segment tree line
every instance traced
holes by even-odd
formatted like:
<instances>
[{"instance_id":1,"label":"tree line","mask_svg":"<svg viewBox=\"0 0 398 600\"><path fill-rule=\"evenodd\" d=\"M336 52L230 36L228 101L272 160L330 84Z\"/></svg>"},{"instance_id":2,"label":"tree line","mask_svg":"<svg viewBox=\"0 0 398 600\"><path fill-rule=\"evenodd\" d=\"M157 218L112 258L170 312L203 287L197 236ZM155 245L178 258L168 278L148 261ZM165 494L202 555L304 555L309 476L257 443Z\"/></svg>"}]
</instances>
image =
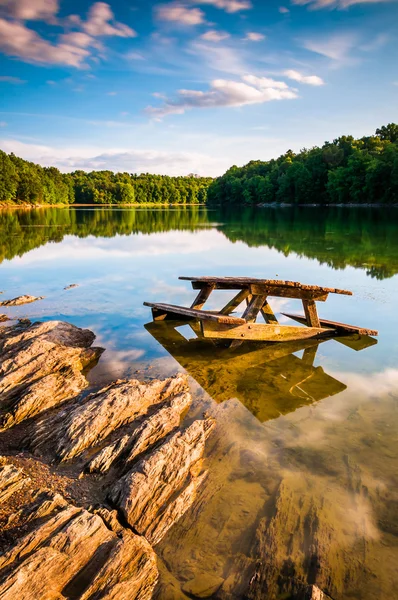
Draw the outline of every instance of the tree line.
<instances>
[{"instance_id":1,"label":"tree line","mask_svg":"<svg viewBox=\"0 0 398 600\"><path fill-rule=\"evenodd\" d=\"M242 168L234 166L210 185L208 192L208 204L225 206L236 205L251 205L281 203L297 205L304 204L398 204L398 124L391 123L376 130L375 135L355 139L351 136L342 136L331 142L325 142L323 146L303 150L296 155L291 149L278 158L266 162L260 161L252 161Z\"/></svg>"},{"instance_id":2,"label":"tree line","mask_svg":"<svg viewBox=\"0 0 398 600\"><path fill-rule=\"evenodd\" d=\"M139 204L143 203L160 204L204 204L207 199L207 191L212 179L195 176L172 177L159 175L145 174L114 173L110 171L94 171L88 173L80 170L70 173L61 173L56 167L44 167L22 159L12 154L7 154L0 150L0 203L41 205L70 204Z\"/></svg>"}]
</instances>

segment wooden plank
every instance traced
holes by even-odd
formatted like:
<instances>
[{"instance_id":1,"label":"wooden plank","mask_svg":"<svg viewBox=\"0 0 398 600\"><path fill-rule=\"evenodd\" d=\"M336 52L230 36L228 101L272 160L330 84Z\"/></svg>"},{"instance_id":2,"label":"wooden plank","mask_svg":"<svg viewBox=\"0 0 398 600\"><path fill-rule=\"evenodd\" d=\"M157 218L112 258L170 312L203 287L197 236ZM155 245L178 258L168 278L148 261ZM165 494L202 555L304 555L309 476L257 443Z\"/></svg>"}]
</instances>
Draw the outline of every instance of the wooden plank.
<instances>
[{"instance_id":1,"label":"wooden plank","mask_svg":"<svg viewBox=\"0 0 398 600\"><path fill-rule=\"evenodd\" d=\"M366 335L372 336L373 335L378 335L378 331L356 326L332 321L323 319L320 319L320 323L321 327L329 328L333 329L339 333L344 333ZM301 315L292 314L286 313L281 313L286 316L300 323L306 323L306 317Z\"/></svg>"},{"instance_id":2,"label":"wooden plank","mask_svg":"<svg viewBox=\"0 0 398 600\"><path fill-rule=\"evenodd\" d=\"M261 310L261 313L266 323L272 324L276 324L279 322L278 321L267 299L266 299Z\"/></svg>"},{"instance_id":3,"label":"wooden plank","mask_svg":"<svg viewBox=\"0 0 398 600\"><path fill-rule=\"evenodd\" d=\"M220 314L228 315L239 307L240 304L248 297L250 292L248 288L245 288L238 293L220 312Z\"/></svg>"},{"instance_id":4,"label":"wooden plank","mask_svg":"<svg viewBox=\"0 0 398 600\"><path fill-rule=\"evenodd\" d=\"M258 315L264 304L265 300L264 296L252 296L248 303L247 307L242 316L243 319L248 323L255 323Z\"/></svg>"},{"instance_id":5,"label":"wooden plank","mask_svg":"<svg viewBox=\"0 0 398 600\"><path fill-rule=\"evenodd\" d=\"M303 305L308 326L313 327L320 327L320 323L315 301L313 300L303 300Z\"/></svg>"},{"instance_id":6,"label":"wooden plank","mask_svg":"<svg viewBox=\"0 0 398 600\"><path fill-rule=\"evenodd\" d=\"M313 285L303 284L299 282L295 282L286 280L275 280L241 277L190 277L182 276L178 279L194 282L200 284L212 283L216 284L217 289L238 289L247 286L259 284L267 286L277 287L280 286L300 289L310 291L318 291L328 293L333 293L347 295L354 295L351 291L335 288Z\"/></svg>"},{"instance_id":7,"label":"wooden plank","mask_svg":"<svg viewBox=\"0 0 398 600\"><path fill-rule=\"evenodd\" d=\"M201 320L214 321L214 322L232 325L236 325L245 323L244 319L240 318L217 314L207 311L197 310L195 309L161 303L154 303L144 302L144 305L156 309L161 312L173 315L181 315Z\"/></svg>"},{"instance_id":8,"label":"wooden plank","mask_svg":"<svg viewBox=\"0 0 398 600\"><path fill-rule=\"evenodd\" d=\"M224 324L203 321L202 324L202 330L204 338L223 339L231 339L243 341L248 340L273 342L292 341L317 337L327 336L332 334L332 330L330 329L277 325L263 324L252 324L248 323L232 327Z\"/></svg>"},{"instance_id":9,"label":"wooden plank","mask_svg":"<svg viewBox=\"0 0 398 600\"><path fill-rule=\"evenodd\" d=\"M215 285L213 284L205 284L199 292L196 298L191 307L192 309L196 309L198 310L202 309L211 294L215 287Z\"/></svg>"},{"instance_id":10,"label":"wooden plank","mask_svg":"<svg viewBox=\"0 0 398 600\"><path fill-rule=\"evenodd\" d=\"M298 288L279 286L272 287L261 284L254 284L249 287L253 294L262 294L267 296L276 297L292 298L321 301L323 302L327 300L329 294L322 291L315 291Z\"/></svg>"}]
</instances>

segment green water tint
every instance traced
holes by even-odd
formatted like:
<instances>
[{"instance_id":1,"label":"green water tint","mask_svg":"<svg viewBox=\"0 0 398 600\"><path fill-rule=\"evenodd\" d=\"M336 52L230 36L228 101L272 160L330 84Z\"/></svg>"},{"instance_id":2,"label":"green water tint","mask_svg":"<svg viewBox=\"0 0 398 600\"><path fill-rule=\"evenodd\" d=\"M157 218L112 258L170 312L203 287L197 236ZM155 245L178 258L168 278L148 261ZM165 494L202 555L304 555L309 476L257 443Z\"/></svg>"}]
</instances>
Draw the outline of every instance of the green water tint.
<instances>
[{"instance_id":1,"label":"green water tint","mask_svg":"<svg viewBox=\"0 0 398 600\"><path fill-rule=\"evenodd\" d=\"M116 378L162 376L184 369L190 374L194 401L186 419L187 423L206 412L215 416L217 426L208 443L204 467L210 472L192 509L172 528L157 549L169 571L162 578L161 600L186 600L183 590L193 581L223 582L217 597L223 600L288 598L294 580L316 583L337 600L383 600L398 596L398 310L398 224L396 209L298 208L240 210L234 213L199 207L160 210L101 208L89 209L0 210L0 300L27 293L46 298L40 302L12 309L0 308L0 312L35 319L62 319L93 330L106 351L88 377L93 385L103 385ZM377 341L359 336L284 344L244 344L234 350L220 349L208 342L198 341L186 327L174 329L173 323L153 323L144 300L190 306L196 294L188 283L177 280L179 275L243 276L286 279L353 290L354 297L331 296L317 307L321 317L379 330ZM271 298L280 323L282 312L303 312L299 301ZM228 299L219 291L209 300L209 310L221 308ZM79 287L64 292L64 287L75 282Z\"/></svg>"}]
</instances>

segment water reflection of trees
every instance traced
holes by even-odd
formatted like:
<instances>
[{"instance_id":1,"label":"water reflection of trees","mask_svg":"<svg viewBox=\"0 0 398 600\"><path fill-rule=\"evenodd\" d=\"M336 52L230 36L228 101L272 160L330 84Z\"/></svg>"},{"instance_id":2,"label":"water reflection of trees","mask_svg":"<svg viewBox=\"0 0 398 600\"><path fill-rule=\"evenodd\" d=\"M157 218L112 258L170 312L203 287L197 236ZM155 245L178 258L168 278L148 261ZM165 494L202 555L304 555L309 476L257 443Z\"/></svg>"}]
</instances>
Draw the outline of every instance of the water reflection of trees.
<instances>
[{"instance_id":1,"label":"water reflection of trees","mask_svg":"<svg viewBox=\"0 0 398 600\"><path fill-rule=\"evenodd\" d=\"M213 224L232 242L241 241L252 247L268 246L287 256L291 253L314 259L338 270L350 266L363 269L372 277L382 279L390 277L398 272L398 254L396 209L378 209L337 207L326 209L303 207L279 209L265 208L261 209L249 208L237 211L219 210L208 211L203 207L196 206L161 210L149 208L126 209L110 208L81 209L67 208L50 208L33 210L13 209L0 211L0 260L11 259L49 242L61 242L66 234L84 238L89 236L110 238L119 235L149 234L179 230L194 231Z\"/></svg>"}]
</instances>

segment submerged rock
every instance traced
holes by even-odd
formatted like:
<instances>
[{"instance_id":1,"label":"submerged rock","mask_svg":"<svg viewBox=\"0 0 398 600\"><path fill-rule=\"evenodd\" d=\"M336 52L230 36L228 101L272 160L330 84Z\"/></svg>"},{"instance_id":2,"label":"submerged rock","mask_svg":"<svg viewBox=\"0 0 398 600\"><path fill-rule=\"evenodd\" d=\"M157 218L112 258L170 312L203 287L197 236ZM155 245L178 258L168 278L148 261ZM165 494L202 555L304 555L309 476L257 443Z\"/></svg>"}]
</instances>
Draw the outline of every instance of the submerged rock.
<instances>
[{"instance_id":1,"label":"submerged rock","mask_svg":"<svg viewBox=\"0 0 398 600\"><path fill-rule=\"evenodd\" d=\"M96 336L89 330L83 330L67 323L55 321L46 323L26 324L19 324L14 327L0 329L0 350L2 357L0 368L0 431L8 428L75 396L88 385L86 378L82 375L81 371L100 356L103 350L99 348L90 348Z\"/></svg>"},{"instance_id":2,"label":"submerged rock","mask_svg":"<svg viewBox=\"0 0 398 600\"><path fill-rule=\"evenodd\" d=\"M0 302L0 306L18 306L26 304L31 303L44 299L44 297L36 297L28 295L23 295L13 299L7 300Z\"/></svg>"},{"instance_id":3,"label":"submerged rock","mask_svg":"<svg viewBox=\"0 0 398 600\"><path fill-rule=\"evenodd\" d=\"M70 285L69 285L65 287L64 288L65 292L67 290L73 289L79 287L79 284L72 284Z\"/></svg>"},{"instance_id":4,"label":"submerged rock","mask_svg":"<svg viewBox=\"0 0 398 600\"><path fill-rule=\"evenodd\" d=\"M194 578L183 585L182 590L186 593L195 598L210 598L219 590L223 583L224 579L216 575L205 573L201 573Z\"/></svg>"}]
</instances>

